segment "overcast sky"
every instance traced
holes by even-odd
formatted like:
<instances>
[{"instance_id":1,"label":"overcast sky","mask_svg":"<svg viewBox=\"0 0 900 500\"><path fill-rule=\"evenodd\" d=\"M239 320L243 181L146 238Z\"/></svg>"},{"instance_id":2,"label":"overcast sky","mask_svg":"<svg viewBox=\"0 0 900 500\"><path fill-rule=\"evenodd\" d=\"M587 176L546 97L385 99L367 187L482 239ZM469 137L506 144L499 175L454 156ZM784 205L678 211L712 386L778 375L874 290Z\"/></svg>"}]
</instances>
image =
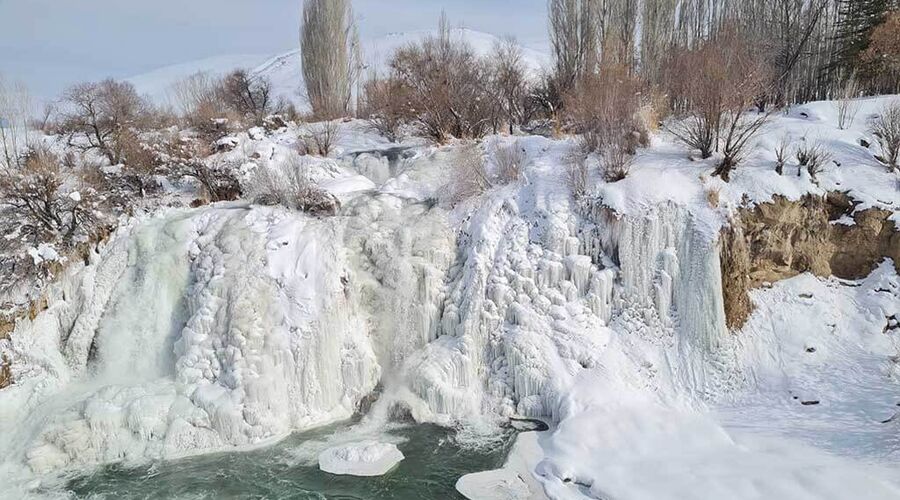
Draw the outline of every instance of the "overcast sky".
<instances>
[{"instance_id":1,"label":"overcast sky","mask_svg":"<svg viewBox=\"0 0 900 500\"><path fill-rule=\"evenodd\" d=\"M274 55L292 49L297 43L301 0L0 0L0 73L8 80L22 81L39 97L53 97L70 83L107 77L126 78L164 66L222 55ZM394 32L435 27L440 10L446 10L452 24L501 35L515 35L523 45L541 49L546 42L545 0L353 0L362 37L371 38Z\"/></svg>"}]
</instances>

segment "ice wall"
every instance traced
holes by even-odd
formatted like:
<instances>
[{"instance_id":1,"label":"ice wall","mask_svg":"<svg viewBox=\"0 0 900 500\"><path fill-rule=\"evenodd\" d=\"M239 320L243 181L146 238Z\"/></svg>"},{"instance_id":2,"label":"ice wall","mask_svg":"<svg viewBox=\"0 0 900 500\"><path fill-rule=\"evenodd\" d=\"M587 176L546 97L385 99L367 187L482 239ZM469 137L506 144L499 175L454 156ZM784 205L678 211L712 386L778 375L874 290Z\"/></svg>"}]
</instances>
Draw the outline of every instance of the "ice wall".
<instances>
[{"instance_id":1,"label":"ice wall","mask_svg":"<svg viewBox=\"0 0 900 500\"><path fill-rule=\"evenodd\" d=\"M673 357L673 376L679 379L681 388L709 397L719 395L730 386L737 385L733 344L729 342L724 311L717 223L672 202L666 202L637 214L617 214L600 203L593 203L588 207L586 217L590 222L585 237L592 251L613 256L620 269L621 301L618 305L622 320L618 325L625 330L671 346L678 355Z\"/></svg>"},{"instance_id":2,"label":"ice wall","mask_svg":"<svg viewBox=\"0 0 900 500\"><path fill-rule=\"evenodd\" d=\"M618 215L599 203L588 205L582 214L530 208L520 193L519 200L496 198L480 208L462 232L460 265L454 269L441 323L442 337L414 355L407 365L407 379L413 392L424 402L416 417L441 421L487 413L556 417L563 392L582 369L597 367L612 337L624 344L618 347L644 371L665 373L652 382L706 396L721 394L723 386L736 384L731 342L727 342L716 232L684 208L666 203L641 214Z\"/></svg>"},{"instance_id":3,"label":"ice wall","mask_svg":"<svg viewBox=\"0 0 900 500\"><path fill-rule=\"evenodd\" d=\"M380 369L368 339L364 314L347 293L347 268L340 239L326 237L335 230L306 217L277 210L231 207L189 213L178 212L146 222L114 241L92 266L61 282L51 309L32 324L22 324L14 334L10 351L16 356L45 358L37 362L17 362L14 366L29 366L33 373L20 375L22 381L0 395L0 405L11 419L3 419L4 456L17 456L34 471L43 472L91 463L177 456L226 447L254 444L299 429L351 416L359 400L371 392L380 379Z\"/></svg>"},{"instance_id":4,"label":"ice wall","mask_svg":"<svg viewBox=\"0 0 900 500\"><path fill-rule=\"evenodd\" d=\"M657 384L653 377L703 393L714 393L726 382L717 366L728 366L716 237L685 209L664 204L643 214L616 215L598 203L575 212L568 198L525 189L513 196L491 196L454 229L449 212L430 204L386 194L356 196L346 203L340 216L318 219L278 209L236 206L170 213L123 231L91 265L61 281L50 311L18 329L6 353L15 358L20 383L0 395L0 412L9 412L0 448L39 472L84 464L173 456L259 443L291 432L350 416L362 399L382 383L387 396L406 404L418 420L446 423L483 415L504 416L513 414L558 418L574 381L594 368L611 369L610 358L636 372L636 384Z\"/></svg>"},{"instance_id":5,"label":"ice wall","mask_svg":"<svg viewBox=\"0 0 900 500\"><path fill-rule=\"evenodd\" d=\"M614 271L580 252L582 247L577 236L577 219L571 214L560 216L545 212L539 216L523 211L514 200L499 198L487 202L464 228L460 242L461 256L452 273L441 325L443 336L412 356L406 364L406 379L411 389L424 403L413 411L417 418L441 421L481 414L553 415L556 400L568 375L593 364L606 338L604 324L612 313Z\"/></svg>"}]
</instances>

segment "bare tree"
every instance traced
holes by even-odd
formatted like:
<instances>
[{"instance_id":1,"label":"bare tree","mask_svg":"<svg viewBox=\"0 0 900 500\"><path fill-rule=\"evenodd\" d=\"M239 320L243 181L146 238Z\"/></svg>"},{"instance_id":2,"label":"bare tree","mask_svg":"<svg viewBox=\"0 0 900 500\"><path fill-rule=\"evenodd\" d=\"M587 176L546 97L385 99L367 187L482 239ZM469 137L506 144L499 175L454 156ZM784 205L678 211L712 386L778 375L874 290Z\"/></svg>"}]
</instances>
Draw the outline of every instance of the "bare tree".
<instances>
[{"instance_id":1,"label":"bare tree","mask_svg":"<svg viewBox=\"0 0 900 500\"><path fill-rule=\"evenodd\" d=\"M868 46L861 56L861 63L863 67L863 75L866 79L867 85L870 90L877 93L900 93L900 39L897 35L900 30L900 3L892 11L888 13L882 23L874 28L868 40Z\"/></svg>"},{"instance_id":2,"label":"bare tree","mask_svg":"<svg viewBox=\"0 0 900 500\"><path fill-rule=\"evenodd\" d=\"M514 126L523 125L529 121L534 111L522 53L521 49L513 38L507 38L495 45L493 54L490 60L491 83L490 87L498 107L498 117L507 127L510 134L514 134Z\"/></svg>"},{"instance_id":3,"label":"bare tree","mask_svg":"<svg viewBox=\"0 0 900 500\"><path fill-rule=\"evenodd\" d=\"M554 80L562 95L574 86L582 75L593 72L599 62L600 43L604 35L602 8L602 0L549 0L548 8L551 44L555 67Z\"/></svg>"},{"instance_id":4,"label":"bare tree","mask_svg":"<svg viewBox=\"0 0 900 500\"><path fill-rule=\"evenodd\" d=\"M394 55L391 61L391 68L395 76L406 90L408 111L424 135L442 143L451 137L462 138L479 138L489 131L495 117L493 101L488 90L489 80L489 69L486 61L476 56L470 45L452 35L445 17L441 19L439 34L427 38L420 43L401 48Z\"/></svg>"},{"instance_id":5,"label":"bare tree","mask_svg":"<svg viewBox=\"0 0 900 500\"><path fill-rule=\"evenodd\" d=\"M236 70L225 77L222 83L222 97L226 105L241 117L251 119L255 125L261 125L264 119L274 111L274 104L271 93L271 83L263 77L251 76L244 70Z\"/></svg>"},{"instance_id":6,"label":"bare tree","mask_svg":"<svg viewBox=\"0 0 900 500\"><path fill-rule=\"evenodd\" d=\"M870 126L870 131L876 138L882 153L879 160L892 170L900 170L900 128L900 99L894 99L879 115L872 119Z\"/></svg>"},{"instance_id":7,"label":"bare tree","mask_svg":"<svg viewBox=\"0 0 900 500\"><path fill-rule=\"evenodd\" d=\"M98 83L85 83L76 85L67 90L64 97L68 109L62 119L61 129L68 137L69 145L83 151L97 150L108 159L111 164L118 164L123 159L119 140L128 129L146 127L152 118L152 107L139 96L131 84L108 79Z\"/></svg>"},{"instance_id":8,"label":"bare tree","mask_svg":"<svg viewBox=\"0 0 900 500\"><path fill-rule=\"evenodd\" d=\"M350 110L352 90L359 72L360 63L358 34L354 23L350 0L306 0L303 7L300 39L302 66L309 101L315 115L322 119L331 119L347 115Z\"/></svg>"},{"instance_id":9,"label":"bare tree","mask_svg":"<svg viewBox=\"0 0 900 500\"><path fill-rule=\"evenodd\" d=\"M8 85L0 78L0 156L0 167L13 168L18 167L30 146L28 124L31 113L30 99L27 91L23 85Z\"/></svg>"}]
</instances>

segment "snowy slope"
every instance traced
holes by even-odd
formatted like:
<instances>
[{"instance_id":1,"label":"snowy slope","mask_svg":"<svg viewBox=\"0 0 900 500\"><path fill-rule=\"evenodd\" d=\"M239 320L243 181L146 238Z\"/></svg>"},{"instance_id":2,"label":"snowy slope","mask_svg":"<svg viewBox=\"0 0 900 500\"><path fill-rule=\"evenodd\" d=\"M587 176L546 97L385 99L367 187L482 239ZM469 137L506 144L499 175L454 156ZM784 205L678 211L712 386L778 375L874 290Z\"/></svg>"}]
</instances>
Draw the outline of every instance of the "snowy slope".
<instances>
[{"instance_id":1,"label":"snowy slope","mask_svg":"<svg viewBox=\"0 0 900 500\"><path fill-rule=\"evenodd\" d=\"M253 73L266 78L272 83L275 98L282 98L303 110L307 108L303 90L302 68L298 49L268 59L258 56L225 56L171 66L129 79L141 93L148 95L157 103L172 104L172 85L197 72L206 72L212 75L221 75L238 68L252 69ZM364 78L371 70L383 75L387 67L387 62L396 49L436 34L433 29L411 32L390 34L383 37L363 41L363 56L365 63ZM478 55L488 55L500 39L494 35L463 28L453 30L453 36L468 42ZM550 60L548 55L532 49L522 48L523 56L530 74L537 75L549 65Z\"/></svg>"},{"instance_id":2,"label":"snowy slope","mask_svg":"<svg viewBox=\"0 0 900 500\"><path fill-rule=\"evenodd\" d=\"M156 69L150 72L128 78L127 81L133 84L139 93L148 97L158 105L176 107L177 101L174 92L173 85L197 73L205 73L215 77L223 76L233 69L244 68L255 68L267 59L265 55L225 55L201 60L176 64Z\"/></svg>"}]
</instances>

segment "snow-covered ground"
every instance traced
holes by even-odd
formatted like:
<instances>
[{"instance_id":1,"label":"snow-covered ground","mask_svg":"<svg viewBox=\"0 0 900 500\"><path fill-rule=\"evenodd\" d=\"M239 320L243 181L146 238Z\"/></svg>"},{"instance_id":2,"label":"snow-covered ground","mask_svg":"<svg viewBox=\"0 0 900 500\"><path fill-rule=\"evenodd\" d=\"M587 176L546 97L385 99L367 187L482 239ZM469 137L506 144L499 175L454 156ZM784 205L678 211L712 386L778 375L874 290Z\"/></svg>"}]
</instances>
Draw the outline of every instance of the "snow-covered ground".
<instances>
[{"instance_id":1,"label":"snow-covered ground","mask_svg":"<svg viewBox=\"0 0 900 500\"><path fill-rule=\"evenodd\" d=\"M841 189L862 203L856 208L879 207L900 214L898 180L861 145L867 117L887 101L866 99L852 128L838 131L832 103L811 103L774 118L753 154L726 185L710 177L715 161L694 161L664 133L654 135L652 147L640 152L628 179L610 185L600 181L588 198L576 203L568 192L564 162L576 143L571 139L489 137L482 146L489 153L499 144L522 148L528 157L522 179L452 207L446 198L456 145L388 144L357 122L346 123L332 158L303 158L314 180L340 198L343 207L337 217L317 218L283 209L235 203L166 211L122 227L89 266L73 266L52 292L51 308L31 322L22 322L0 351L12 361L17 384L0 392L0 477L14 488L31 488L58 472L112 461L153 459L264 444L293 431L348 417L379 382L385 387L372 413L377 426L393 402L406 407L417 420L484 429L511 415L547 418L555 427L519 447L526 457L513 464L532 476L511 487L556 498L784 498L900 498L899 376L890 358L900 353L900 279L887 261L859 283L800 276L754 292L757 308L744 329L730 333L725 326L717 236L732 210L745 199L750 203ZM258 129L236 135L229 159L240 160L243 178L290 160L299 132L293 127L270 134ZM790 160L784 176L775 175L772 146L785 131L823 141L835 157L815 183ZM493 487L482 477L462 482L461 489ZM721 203L710 207L706 192L718 187ZM332 445L346 450L357 438Z\"/></svg>"}]
</instances>

